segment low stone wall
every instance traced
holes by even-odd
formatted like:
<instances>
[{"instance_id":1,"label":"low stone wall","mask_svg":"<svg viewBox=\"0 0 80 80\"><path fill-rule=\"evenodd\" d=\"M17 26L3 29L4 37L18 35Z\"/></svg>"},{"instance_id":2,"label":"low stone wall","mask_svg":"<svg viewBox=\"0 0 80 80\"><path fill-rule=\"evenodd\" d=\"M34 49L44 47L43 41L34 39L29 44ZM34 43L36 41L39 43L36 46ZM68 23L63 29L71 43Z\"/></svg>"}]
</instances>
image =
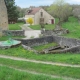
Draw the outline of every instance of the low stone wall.
<instances>
[{"instance_id":1,"label":"low stone wall","mask_svg":"<svg viewBox=\"0 0 80 80\"><path fill-rule=\"evenodd\" d=\"M54 51L52 52L47 51L47 53L65 53L66 52L79 53L80 51L80 40L79 39L67 38L59 36L53 36L53 42L55 42L59 44L62 48L65 48L62 50L58 50L55 52Z\"/></svg>"},{"instance_id":2,"label":"low stone wall","mask_svg":"<svg viewBox=\"0 0 80 80\"><path fill-rule=\"evenodd\" d=\"M80 45L73 47L60 51L63 52L67 52L78 53L80 52Z\"/></svg>"},{"instance_id":3,"label":"low stone wall","mask_svg":"<svg viewBox=\"0 0 80 80\"><path fill-rule=\"evenodd\" d=\"M46 54L50 53L48 54L53 53L53 54L58 53L64 53L68 52L75 53L79 53L80 51L80 45L76 46L70 48L66 48L61 50L58 50L54 51L56 50L48 51L51 49L46 49L42 51L42 53ZM53 46L52 50L54 48Z\"/></svg>"},{"instance_id":4,"label":"low stone wall","mask_svg":"<svg viewBox=\"0 0 80 80\"><path fill-rule=\"evenodd\" d=\"M70 47L73 47L79 45L80 45L80 40L79 39L67 38L59 36L53 36L53 41L57 43L61 46L64 47L68 47L66 48Z\"/></svg>"},{"instance_id":5,"label":"low stone wall","mask_svg":"<svg viewBox=\"0 0 80 80\"><path fill-rule=\"evenodd\" d=\"M49 43L53 42L53 37L51 36L48 36L40 38L28 39L17 39L23 42L21 43L24 44L24 45L32 47L32 46L36 46Z\"/></svg>"},{"instance_id":6,"label":"low stone wall","mask_svg":"<svg viewBox=\"0 0 80 80\"><path fill-rule=\"evenodd\" d=\"M69 33L70 32L66 29L61 29L63 30L48 30L42 31L42 34L46 36L47 34L47 36L52 35L60 35Z\"/></svg>"},{"instance_id":7,"label":"low stone wall","mask_svg":"<svg viewBox=\"0 0 80 80\"><path fill-rule=\"evenodd\" d=\"M24 30L4 30L3 33L4 36L8 36L9 34L13 36L24 36Z\"/></svg>"}]
</instances>

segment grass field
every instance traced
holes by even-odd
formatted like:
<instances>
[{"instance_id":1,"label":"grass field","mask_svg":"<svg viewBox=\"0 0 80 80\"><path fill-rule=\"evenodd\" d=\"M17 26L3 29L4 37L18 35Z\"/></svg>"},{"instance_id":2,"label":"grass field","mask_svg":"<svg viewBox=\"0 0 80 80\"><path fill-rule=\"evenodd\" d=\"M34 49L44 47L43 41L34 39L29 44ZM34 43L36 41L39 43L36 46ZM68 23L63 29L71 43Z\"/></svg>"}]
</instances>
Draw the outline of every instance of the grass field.
<instances>
[{"instance_id":1,"label":"grass field","mask_svg":"<svg viewBox=\"0 0 80 80\"><path fill-rule=\"evenodd\" d=\"M49 43L48 44L37 46L35 46L32 48L38 51L41 51L48 48L52 47L57 45L57 43Z\"/></svg>"},{"instance_id":2,"label":"grass field","mask_svg":"<svg viewBox=\"0 0 80 80\"><path fill-rule=\"evenodd\" d=\"M9 39L9 37L7 36L2 36L1 38L0 36L0 41L4 41ZM15 39L24 38L24 36L12 36L12 39Z\"/></svg>"},{"instance_id":3,"label":"grass field","mask_svg":"<svg viewBox=\"0 0 80 80\"><path fill-rule=\"evenodd\" d=\"M32 74L26 72L13 69L7 67L1 66L0 67L0 80L64 80L62 79L58 79L49 77L44 75L40 75Z\"/></svg>"},{"instance_id":4,"label":"grass field","mask_svg":"<svg viewBox=\"0 0 80 80\"><path fill-rule=\"evenodd\" d=\"M50 75L64 76L67 77L78 78L76 79L80 78L80 73L79 75L80 71L80 68L68 67L59 66L55 65L53 65L55 66L46 64L37 63L29 62L21 61L17 61L9 59L6 59L0 58L0 64L8 66L15 68L22 69L23 70L36 71L34 72L44 73Z\"/></svg>"},{"instance_id":5,"label":"grass field","mask_svg":"<svg viewBox=\"0 0 80 80\"><path fill-rule=\"evenodd\" d=\"M69 53L63 54L65 53L57 54L43 54L45 55L35 54L34 52L23 49L20 45L20 47L7 49L5 50L0 50L0 54L12 56L21 57L29 59L34 59L43 61L47 61L58 62L64 63L75 64L80 64L80 54L75 54Z\"/></svg>"},{"instance_id":6,"label":"grass field","mask_svg":"<svg viewBox=\"0 0 80 80\"><path fill-rule=\"evenodd\" d=\"M55 27L55 25L51 24L47 24L49 25L45 25L45 29L48 30L53 30ZM34 30L41 30L41 26L39 25L32 25L28 27L32 28Z\"/></svg>"},{"instance_id":7,"label":"grass field","mask_svg":"<svg viewBox=\"0 0 80 80\"><path fill-rule=\"evenodd\" d=\"M71 17L68 19L68 22L63 23L62 27L68 29L70 33L63 36L68 37L72 38L70 37L75 38L76 38L80 39L80 23L79 23L77 18Z\"/></svg>"},{"instance_id":8,"label":"grass field","mask_svg":"<svg viewBox=\"0 0 80 80\"><path fill-rule=\"evenodd\" d=\"M21 27L19 27L25 23L16 23L14 24L9 24L9 30L21 30Z\"/></svg>"}]
</instances>

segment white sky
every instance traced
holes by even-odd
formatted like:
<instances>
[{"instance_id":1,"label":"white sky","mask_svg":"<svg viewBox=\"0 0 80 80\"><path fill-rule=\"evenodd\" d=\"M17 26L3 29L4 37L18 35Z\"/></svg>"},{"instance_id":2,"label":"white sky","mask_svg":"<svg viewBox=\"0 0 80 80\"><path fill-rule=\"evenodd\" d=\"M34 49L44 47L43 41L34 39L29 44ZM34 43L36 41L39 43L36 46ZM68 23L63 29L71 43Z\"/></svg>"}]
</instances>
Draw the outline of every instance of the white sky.
<instances>
[{"instance_id":1,"label":"white sky","mask_svg":"<svg viewBox=\"0 0 80 80\"><path fill-rule=\"evenodd\" d=\"M50 5L55 1L53 0L15 0L16 5L21 6L19 7L25 8L31 6L37 6L46 5ZM71 4L80 4L80 0L64 0L67 2Z\"/></svg>"}]
</instances>

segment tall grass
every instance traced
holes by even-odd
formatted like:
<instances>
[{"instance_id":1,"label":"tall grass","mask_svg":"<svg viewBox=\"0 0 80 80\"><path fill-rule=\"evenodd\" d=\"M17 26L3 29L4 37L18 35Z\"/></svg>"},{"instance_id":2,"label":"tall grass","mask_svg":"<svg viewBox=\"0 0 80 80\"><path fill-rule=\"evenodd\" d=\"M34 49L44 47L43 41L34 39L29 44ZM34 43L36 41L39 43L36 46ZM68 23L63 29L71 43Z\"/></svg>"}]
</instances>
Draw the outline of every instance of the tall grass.
<instances>
[{"instance_id":1,"label":"tall grass","mask_svg":"<svg viewBox=\"0 0 80 80\"><path fill-rule=\"evenodd\" d=\"M0 67L0 80L64 80L62 79L57 79L59 78L55 79L57 78L52 78L48 76L40 75L32 74L25 72L12 69L7 67L1 66Z\"/></svg>"},{"instance_id":2,"label":"tall grass","mask_svg":"<svg viewBox=\"0 0 80 80\"><path fill-rule=\"evenodd\" d=\"M80 68L70 67L66 67L54 65L55 66L47 64L36 63L23 61L19 61L8 59L6 59L0 58L0 64L7 65L5 66L10 66L14 68L22 69L23 70L27 70L35 72L43 73L51 75L63 76L75 78L79 78L80 80L80 73L79 75L80 71Z\"/></svg>"}]
</instances>

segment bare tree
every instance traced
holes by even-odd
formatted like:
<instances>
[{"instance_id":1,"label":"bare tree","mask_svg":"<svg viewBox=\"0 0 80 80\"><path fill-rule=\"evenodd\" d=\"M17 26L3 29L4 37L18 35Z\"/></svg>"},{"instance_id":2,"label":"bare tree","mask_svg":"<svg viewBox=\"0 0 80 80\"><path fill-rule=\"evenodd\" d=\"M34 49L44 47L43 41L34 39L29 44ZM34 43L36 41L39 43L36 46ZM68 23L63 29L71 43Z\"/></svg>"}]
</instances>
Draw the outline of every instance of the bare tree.
<instances>
[{"instance_id":1,"label":"bare tree","mask_svg":"<svg viewBox=\"0 0 80 80\"><path fill-rule=\"evenodd\" d=\"M66 0L55 0L53 4L50 6L48 10L49 10L49 13L50 11L52 15L58 18L59 18L59 23L57 24L59 24L64 21L67 21L69 16L70 16L72 12L72 8L69 4L64 1Z\"/></svg>"},{"instance_id":2,"label":"bare tree","mask_svg":"<svg viewBox=\"0 0 80 80\"><path fill-rule=\"evenodd\" d=\"M75 8L73 11L73 16L77 17L80 21L80 8Z\"/></svg>"}]
</instances>

